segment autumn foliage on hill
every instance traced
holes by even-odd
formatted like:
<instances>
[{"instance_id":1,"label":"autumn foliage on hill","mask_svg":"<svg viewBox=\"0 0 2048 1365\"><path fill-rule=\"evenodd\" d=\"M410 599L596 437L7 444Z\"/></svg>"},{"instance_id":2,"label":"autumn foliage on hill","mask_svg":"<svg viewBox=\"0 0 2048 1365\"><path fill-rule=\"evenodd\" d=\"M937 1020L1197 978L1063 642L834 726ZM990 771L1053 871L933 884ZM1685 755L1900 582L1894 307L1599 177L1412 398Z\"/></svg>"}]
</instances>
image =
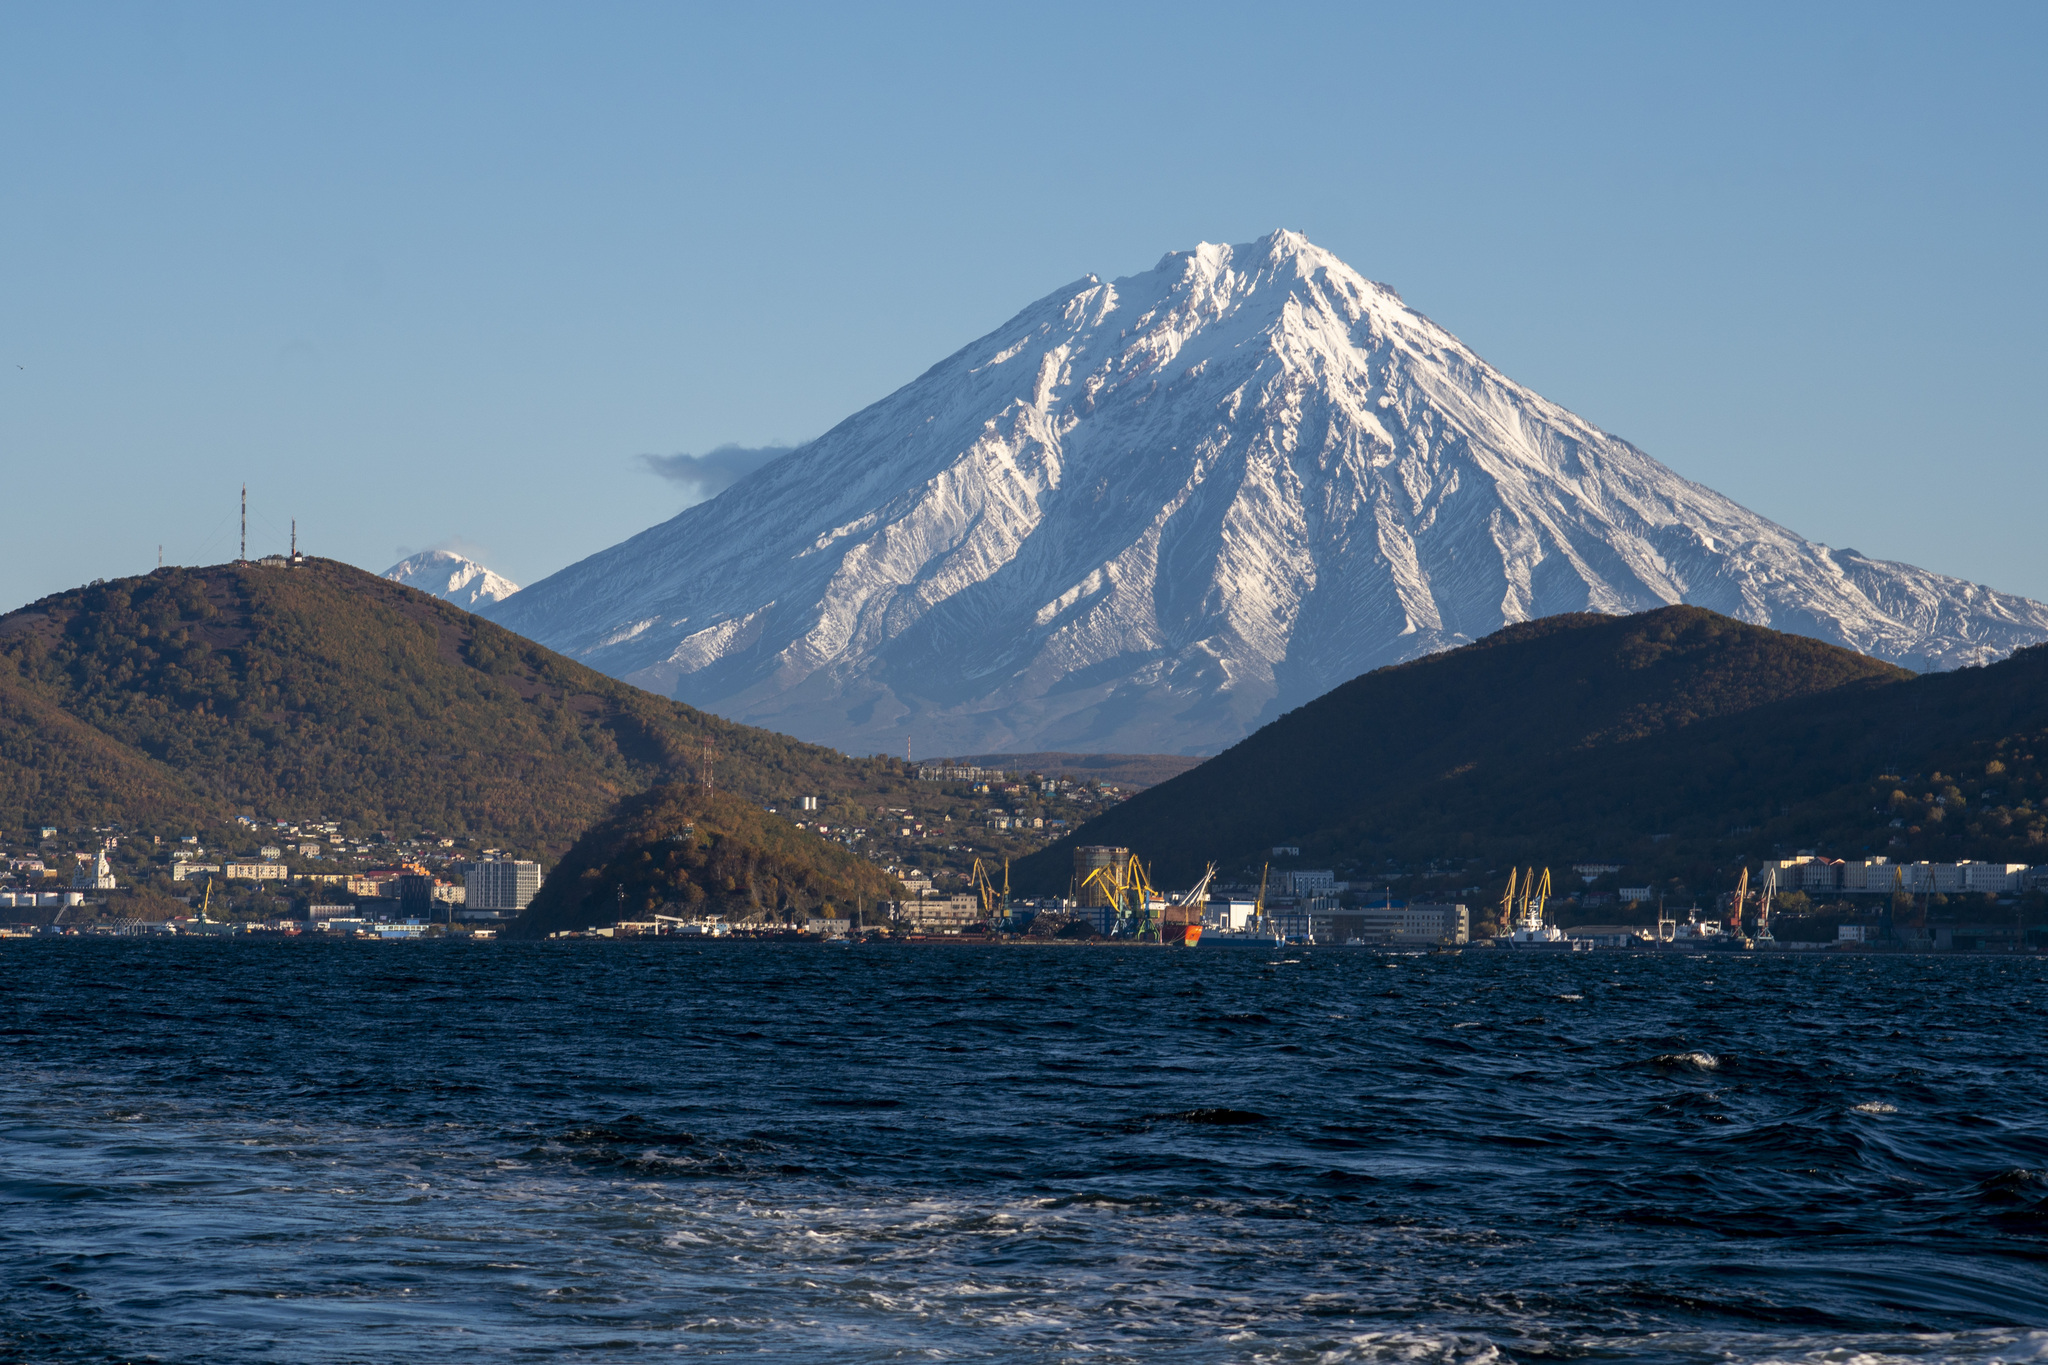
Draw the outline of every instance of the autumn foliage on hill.
<instances>
[{"instance_id":1,"label":"autumn foliage on hill","mask_svg":"<svg viewBox=\"0 0 2048 1365\"><path fill-rule=\"evenodd\" d=\"M442 601L334 561L312 560L298 567L171 568L62 593L0 618L0 826L122 824L131 829L175 819L220 820L239 813L343 820L365 829L476 831L510 848L553 857L625 795L699 771L709 755L719 788L766 805L803 793L875 804L917 787L894 759L861 759L719 718L606 677Z\"/></svg>"},{"instance_id":2,"label":"autumn foliage on hill","mask_svg":"<svg viewBox=\"0 0 2048 1365\"><path fill-rule=\"evenodd\" d=\"M900 886L871 863L752 804L723 793L707 793L692 785L670 784L628 798L582 836L549 874L541 892L507 932L512 937L532 937L663 912L690 917L772 920L835 917L901 894Z\"/></svg>"}]
</instances>

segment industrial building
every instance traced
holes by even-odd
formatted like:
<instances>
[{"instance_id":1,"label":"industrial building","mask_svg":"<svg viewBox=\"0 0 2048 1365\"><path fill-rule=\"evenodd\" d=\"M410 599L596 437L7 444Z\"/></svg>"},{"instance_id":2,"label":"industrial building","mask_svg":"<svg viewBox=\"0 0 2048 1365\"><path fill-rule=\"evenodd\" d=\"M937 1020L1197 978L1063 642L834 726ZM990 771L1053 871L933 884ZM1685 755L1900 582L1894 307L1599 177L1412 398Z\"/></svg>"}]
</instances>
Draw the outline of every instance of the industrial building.
<instances>
[{"instance_id":1,"label":"industrial building","mask_svg":"<svg viewBox=\"0 0 2048 1365\"><path fill-rule=\"evenodd\" d=\"M1402 903L1389 900L1387 904L1350 909L1328 916L1329 932L1334 941L1384 944L1390 946L1464 945L1469 939L1469 910L1464 904L1424 902Z\"/></svg>"},{"instance_id":2,"label":"industrial building","mask_svg":"<svg viewBox=\"0 0 2048 1365\"><path fill-rule=\"evenodd\" d=\"M1219 931L1242 932L1251 927L1257 914L1258 904L1255 900L1244 898L1212 897L1207 905L1204 917L1205 928Z\"/></svg>"},{"instance_id":3,"label":"industrial building","mask_svg":"<svg viewBox=\"0 0 2048 1365\"><path fill-rule=\"evenodd\" d=\"M958 894L945 897L926 897L902 902L901 916L918 929L928 932L957 931L969 925L985 921L987 916L978 897L970 894Z\"/></svg>"}]
</instances>

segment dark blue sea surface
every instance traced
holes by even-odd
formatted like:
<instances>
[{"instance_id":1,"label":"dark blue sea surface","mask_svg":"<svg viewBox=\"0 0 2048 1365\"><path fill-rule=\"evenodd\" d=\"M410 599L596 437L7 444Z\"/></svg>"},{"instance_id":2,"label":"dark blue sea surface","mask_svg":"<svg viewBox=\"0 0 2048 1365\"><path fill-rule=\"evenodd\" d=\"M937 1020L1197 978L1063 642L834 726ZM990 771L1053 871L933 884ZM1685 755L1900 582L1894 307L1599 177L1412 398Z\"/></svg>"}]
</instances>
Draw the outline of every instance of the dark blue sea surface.
<instances>
[{"instance_id":1,"label":"dark blue sea surface","mask_svg":"<svg viewBox=\"0 0 2048 1365\"><path fill-rule=\"evenodd\" d=\"M28 941L0 950L0 1361L426 1361L707 1357L816 1361L1986 1361L2048 1358L2048 1069L2043 1060L2044 963L2026 958L1372 952L600 943L515 944Z\"/></svg>"}]
</instances>

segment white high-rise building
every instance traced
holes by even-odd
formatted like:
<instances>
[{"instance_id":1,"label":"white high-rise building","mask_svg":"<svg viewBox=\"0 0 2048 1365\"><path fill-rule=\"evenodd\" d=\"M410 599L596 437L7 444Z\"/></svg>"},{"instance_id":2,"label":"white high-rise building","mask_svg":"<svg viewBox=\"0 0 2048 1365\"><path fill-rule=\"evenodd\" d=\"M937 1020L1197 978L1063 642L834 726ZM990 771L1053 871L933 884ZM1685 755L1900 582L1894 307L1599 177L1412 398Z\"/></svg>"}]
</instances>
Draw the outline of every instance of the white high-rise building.
<instances>
[{"instance_id":1,"label":"white high-rise building","mask_svg":"<svg viewBox=\"0 0 2048 1365\"><path fill-rule=\"evenodd\" d=\"M472 864L465 878L465 908L470 911L499 911L515 913L524 909L538 892L542 879L541 865L536 862L505 860L488 860Z\"/></svg>"}]
</instances>

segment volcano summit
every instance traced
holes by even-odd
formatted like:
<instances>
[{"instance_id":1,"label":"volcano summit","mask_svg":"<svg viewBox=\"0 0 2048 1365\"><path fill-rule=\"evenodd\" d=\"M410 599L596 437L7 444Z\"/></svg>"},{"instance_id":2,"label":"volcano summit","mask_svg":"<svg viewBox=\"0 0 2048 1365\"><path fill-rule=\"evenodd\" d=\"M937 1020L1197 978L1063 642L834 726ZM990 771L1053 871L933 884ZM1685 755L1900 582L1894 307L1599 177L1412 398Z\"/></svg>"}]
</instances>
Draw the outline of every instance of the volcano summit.
<instances>
[{"instance_id":1,"label":"volcano summit","mask_svg":"<svg viewBox=\"0 0 2048 1365\"><path fill-rule=\"evenodd\" d=\"M1202 245L1114 283L1089 276L1053 293L902 388L702 504L489 607L493 619L617 677L721 714L853 751L981 752L1028 749L1200 753L1224 748L1267 720L1369 669L1473 640L1510 623L1570 611L1624 613L1683 601L1925 670L1984 662L2048 637L2048 606L1799 538L1504 377L1443 329L1302 236L1285 231L1243 246Z\"/></svg>"}]
</instances>

